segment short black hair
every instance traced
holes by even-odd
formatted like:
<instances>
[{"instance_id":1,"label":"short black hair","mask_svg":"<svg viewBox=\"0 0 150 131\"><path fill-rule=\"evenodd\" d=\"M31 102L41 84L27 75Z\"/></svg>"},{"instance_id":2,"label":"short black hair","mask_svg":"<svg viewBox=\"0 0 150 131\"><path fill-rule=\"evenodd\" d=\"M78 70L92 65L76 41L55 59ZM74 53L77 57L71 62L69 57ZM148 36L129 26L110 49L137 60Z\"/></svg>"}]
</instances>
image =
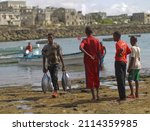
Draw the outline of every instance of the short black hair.
<instances>
[{"instance_id":1,"label":"short black hair","mask_svg":"<svg viewBox=\"0 0 150 131\"><path fill-rule=\"evenodd\" d=\"M117 38L121 38L121 33L119 31L115 31L113 34L113 35L119 37Z\"/></svg>"},{"instance_id":2,"label":"short black hair","mask_svg":"<svg viewBox=\"0 0 150 131\"><path fill-rule=\"evenodd\" d=\"M87 35L91 35L93 32L90 26L86 26L85 31L85 32Z\"/></svg>"},{"instance_id":3,"label":"short black hair","mask_svg":"<svg viewBox=\"0 0 150 131\"><path fill-rule=\"evenodd\" d=\"M54 36L53 33L48 33L48 37L50 34L50 36Z\"/></svg>"},{"instance_id":4,"label":"short black hair","mask_svg":"<svg viewBox=\"0 0 150 131\"><path fill-rule=\"evenodd\" d=\"M130 40L131 39L134 39L137 43L137 37L135 36L131 36Z\"/></svg>"},{"instance_id":5,"label":"short black hair","mask_svg":"<svg viewBox=\"0 0 150 131\"><path fill-rule=\"evenodd\" d=\"M132 35L134 36L131 36L131 39L137 39L136 36Z\"/></svg>"}]
</instances>

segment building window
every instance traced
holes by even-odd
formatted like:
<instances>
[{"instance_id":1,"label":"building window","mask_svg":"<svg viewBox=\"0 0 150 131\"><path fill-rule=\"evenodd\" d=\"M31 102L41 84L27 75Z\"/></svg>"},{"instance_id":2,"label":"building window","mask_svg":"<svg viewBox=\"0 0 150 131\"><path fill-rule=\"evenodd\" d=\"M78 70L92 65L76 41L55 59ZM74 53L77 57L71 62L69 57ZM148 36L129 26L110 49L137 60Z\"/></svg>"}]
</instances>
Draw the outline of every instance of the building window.
<instances>
[{"instance_id":1,"label":"building window","mask_svg":"<svg viewBox=\"0 0 150 131\"><path fill-rule=\"evenodd\" d=\"M9 15L9 18L12 19L14 17L11 15Z\"/></svg>"},{"instance_id":2,"label":"building window","mask_svg":"<svg viewBox=\"0 0 150 131\"><path fill-rule=\"evenodd\" d=\"M6 15L2 15L3 18L6 19Z\"/></svg>"}]
</instances>

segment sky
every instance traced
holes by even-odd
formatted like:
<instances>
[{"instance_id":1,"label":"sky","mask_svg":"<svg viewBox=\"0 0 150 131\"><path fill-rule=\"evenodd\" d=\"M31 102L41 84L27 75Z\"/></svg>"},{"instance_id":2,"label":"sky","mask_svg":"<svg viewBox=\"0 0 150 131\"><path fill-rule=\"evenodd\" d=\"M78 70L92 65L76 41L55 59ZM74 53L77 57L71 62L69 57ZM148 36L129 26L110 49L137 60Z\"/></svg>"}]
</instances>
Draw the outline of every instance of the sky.
<instances>
[{"instance_id":1,"label":"sky","mask_svg":"<svg viewBox=\"0 0 150 131\"><path fill-rule=\"evenodd\" d=\"M115 15L124 14L126 13L130 15L133 13L138 12L146 12L150 13L150 0L26 0L27 5L28 6L38 6L42 8L48 7L49 6L56 7L73 8L77 10L78 11L82 11L83 15L84 14L92 12L106 12L108 16L109 15ZM5 0L0 0L3 1L7 1Z\"/></svg>"}]
</instances>

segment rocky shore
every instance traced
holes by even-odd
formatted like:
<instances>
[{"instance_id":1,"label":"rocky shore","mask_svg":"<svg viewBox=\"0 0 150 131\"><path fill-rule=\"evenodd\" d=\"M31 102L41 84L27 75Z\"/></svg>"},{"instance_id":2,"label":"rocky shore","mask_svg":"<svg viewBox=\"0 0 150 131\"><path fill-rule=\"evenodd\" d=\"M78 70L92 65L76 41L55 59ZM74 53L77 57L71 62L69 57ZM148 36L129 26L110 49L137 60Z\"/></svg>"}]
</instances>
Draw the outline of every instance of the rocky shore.
<instances>
[{"instance_id":1,"label":"rocky shore","mask_svg":"<svg viewBox=\"0 0 150 131\"><path fill-rule=\"evenodd\" d=\"M60 27L56 27L38 28L16 28L4 27L0 27L0 41L13 41L24 40L35 39L39 39L46 38L47 33L50 32L54 33L55 36L59 38L68 37L74 37L81 36L85 36L84 31L85 26L70 26L64 27L66 26L62 26ZM94 28L93 29L94 35L110 35L115 31L119 31L123 34L127 34L142 33L150 33L150 25L95 25L90 27Z\"/></svg>"},{"instance_id":2,"label":"rocky shore","mask_svg":"<svg viewBox=\"0 0 150 131\"><path fill-rule=\"evenodd\" d=\"M91 94L89 90L85 90L85 85L84 81L78 80L74 80L72 84L75 85L79 84L78 85L79 88L71 90L70 92L65 92L61 90L59 92L59 97L57 98L52 98L50 92L49 92L45 94L40 90L36 90L38 89L29 85L22 87L6 87L0 88L0 114L149 114L150 112L150 77L144 77L141 79L139 93L139 98L133 99L127 99L127 100L123 102L117 102L118 94L117 90L113 90L105 86L102 86L100 90L100 100L98 101L91 101ZM129 90L127 90L127 95L129 94Z\"/></svg>"}]
</instances>

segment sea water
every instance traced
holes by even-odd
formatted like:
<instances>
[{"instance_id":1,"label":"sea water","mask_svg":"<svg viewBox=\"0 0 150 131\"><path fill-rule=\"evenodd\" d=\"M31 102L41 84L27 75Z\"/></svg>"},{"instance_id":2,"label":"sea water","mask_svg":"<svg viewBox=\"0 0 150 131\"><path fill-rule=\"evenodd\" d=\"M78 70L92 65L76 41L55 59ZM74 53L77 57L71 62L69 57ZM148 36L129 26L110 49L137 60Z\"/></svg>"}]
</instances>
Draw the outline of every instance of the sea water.
<instances>
[{"instance_id":1,"label":"sea water","mask_svg":"<svg viewBox=\"0 0 150 131\"><path fill-rule=\"evenodd\" d=\"M0 67L0 87L7 86L16 86L25 85L40 86L41 80L43 75L42 68L43 67L29 66L23 66L16 64L1 64ZM150 52L149 54L150 48L150 40L149 42L150 34L148 33L146 34L141 34L141 37L138 37L138 45L141 49L141 56L142 68L141 72L149 75L150 73L150 61L149 63L150 56ZM113 41L108 42L102 41L104 46L106 47L107 53L104 60L104 70L100 74L101 77L114 76L114 66L115 46L115 42ZM81 41L76 38L58 38L53 41L56 41L62 48L62 50L63 54L67 54L79 52L79 46ZM17 47L21 47L19 48L26 46L30 41L32 45L35 45L36 41L37 40L25 40L27 41L4 42L0 42L0 49L12 48ZM71 79L80 78L81 78L85 77L84 68L83 66L83 71L72 71L68 72L70 76ZM131 43L130 42L128 35L122 35L122 39L126 41L127 43ZM102 38L113 37L111 36L95 36L100 40L104 39ZM59 73L59 81L61 78L61 70ZM44 45L40 45L40 49L42 49Z\"/></svg>"}]
</instances>

